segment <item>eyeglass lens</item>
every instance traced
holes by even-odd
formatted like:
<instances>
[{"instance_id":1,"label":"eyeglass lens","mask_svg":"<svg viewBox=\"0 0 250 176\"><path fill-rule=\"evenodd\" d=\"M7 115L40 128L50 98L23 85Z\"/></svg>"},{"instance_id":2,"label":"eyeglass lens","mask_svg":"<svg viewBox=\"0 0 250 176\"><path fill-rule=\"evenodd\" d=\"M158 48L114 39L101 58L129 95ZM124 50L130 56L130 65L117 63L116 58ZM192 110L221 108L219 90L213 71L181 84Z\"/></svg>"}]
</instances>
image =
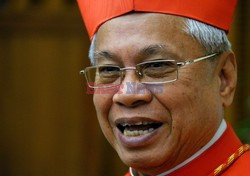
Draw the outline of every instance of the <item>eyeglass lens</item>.
<instances>
[{"instance_id":1,"label":"eyeglass lens","mask_svg":"<svg viewBox=\"0 0 250 176\"><path fill-rule=\"evenodd\" d=\"M172 60L160 60L156 61L152 61L141 63L137 65L136 66L136 70L141 74L137 74L138 77L141 83L151 83L160 82L158 83L174 80L177 78L177 65L176 61ZM100 84L111 84L111 83L116 85L121 84L123 74L125 74L126 69L121 70L121 68L117 66L105 65L101 66L90 67L85 70L87 79L88 79L89 84L97 85Z\"/></svg>"}]
</instances>

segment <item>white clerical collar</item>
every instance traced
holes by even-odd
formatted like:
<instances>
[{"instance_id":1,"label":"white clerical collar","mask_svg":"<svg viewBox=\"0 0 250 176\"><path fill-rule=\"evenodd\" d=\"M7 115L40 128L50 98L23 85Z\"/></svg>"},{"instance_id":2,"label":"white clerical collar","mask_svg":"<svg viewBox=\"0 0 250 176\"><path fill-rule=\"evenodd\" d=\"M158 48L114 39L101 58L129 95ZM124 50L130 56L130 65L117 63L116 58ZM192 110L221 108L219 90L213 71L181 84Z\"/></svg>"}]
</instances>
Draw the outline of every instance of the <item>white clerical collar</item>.
<instances>
[{"instance_id":1,"label":"white clerical collar","mask_svg":"<svg viewBox=\"0 0 250 176\"><path fill-rule=\"evenodd\" d=\"M213 137L209 142L193 155L178 165L171 169L161 174L157 175L158 176L165 176L179 169L196 158L199 156L205 151L213 145L222 135L225 131L227 127L227 125L224 119L223 119L217 131ZM131 167L129 168L130 174L131 176L135 176L134 175L132 171L132 169Z\"/></svg>"}]
</instances>

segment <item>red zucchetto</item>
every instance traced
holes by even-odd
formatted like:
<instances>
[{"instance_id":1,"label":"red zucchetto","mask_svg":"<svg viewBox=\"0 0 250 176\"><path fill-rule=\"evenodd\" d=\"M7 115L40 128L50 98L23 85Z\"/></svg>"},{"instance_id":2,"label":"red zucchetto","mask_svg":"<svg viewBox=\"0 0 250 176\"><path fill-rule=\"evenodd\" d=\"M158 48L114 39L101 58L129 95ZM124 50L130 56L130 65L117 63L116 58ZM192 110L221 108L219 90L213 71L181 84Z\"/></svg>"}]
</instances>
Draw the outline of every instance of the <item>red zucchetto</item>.
<instances>
[{"instance_id":1,"label":"red zucchetto","mask_svg":"<svg viewBox=\"0 0 250 176\"><path fill-rule=\"evenodd\" d=\"M98 29L100 25L111 19L133 11L140 12L152 12L169 14L187 17L216 27L224 30L228 32L232 21L233 14L238 0L77 0L83 18L90 38L91 39Z\"/></svg>"}]
</instances>

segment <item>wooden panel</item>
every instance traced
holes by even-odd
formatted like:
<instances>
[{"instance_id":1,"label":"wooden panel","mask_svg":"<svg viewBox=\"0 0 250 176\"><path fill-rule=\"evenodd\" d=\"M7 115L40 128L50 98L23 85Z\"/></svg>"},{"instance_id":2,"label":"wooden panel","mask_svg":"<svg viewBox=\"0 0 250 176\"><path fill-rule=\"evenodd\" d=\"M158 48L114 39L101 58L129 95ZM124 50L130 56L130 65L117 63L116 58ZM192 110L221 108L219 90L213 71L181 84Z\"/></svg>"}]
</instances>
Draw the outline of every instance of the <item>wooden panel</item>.
<instances>
[{"instance_id":1,"label":"wooden panel","mask_svg":"<svg viewBox=\"0 0 250 176\"><path fill-rule=\"evenodd\" d=\"M21 176L42 176L46 175L75 176L85 175L98 176L105 172L109 175L122 175L127 169L119 160L115 153L107 143L100 130L92 103L92 95L85 95L86 87L84 80L79 74L80 69L88 65L87 53L89 45L89 40L86 33L76 4L69 3L69 1L47 1L35 6L23 0L19 0L15 5L8 9L1 10L0 19L0 64L1 99L0 138L1 142L0 151L0 175ZM10 7L8 4L4 7Z\"/></svg>"}]
</instances>

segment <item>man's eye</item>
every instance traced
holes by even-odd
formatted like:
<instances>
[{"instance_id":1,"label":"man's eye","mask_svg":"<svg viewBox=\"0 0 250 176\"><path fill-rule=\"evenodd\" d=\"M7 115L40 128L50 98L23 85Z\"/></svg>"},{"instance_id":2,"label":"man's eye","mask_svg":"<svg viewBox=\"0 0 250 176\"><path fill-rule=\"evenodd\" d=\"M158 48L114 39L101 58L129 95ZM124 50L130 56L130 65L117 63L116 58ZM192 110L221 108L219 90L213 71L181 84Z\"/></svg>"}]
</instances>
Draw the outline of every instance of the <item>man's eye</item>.
<instances>
[{"instance_id":1,"label":"man's eye","mask_svg":"<svg viewBox=\"0 0 250 176\"><path fill-rule=\"evenodd\" d=\"M108 66L101 66L100 68L99 66L98 72L101 74L112 74L118 72L119 72L120 69L118 67Z\"/></svg>"},{"instance_id":2,"label":"man's eye","mask_svg":"<svg viewBox=\"0 0 250 176\"><path fill-rule=\"evenodd\" d=\"M176 69L175 62L169 61L160 61L158 62L146 63L142 70L143 70L143 74L149 77L154 78L163 78L169 76L169 74L175 71Z\"/></svg>"},{"instance_id":3,"label":"man's eye","mask_svg":"<svg viewBox=\"0 0 250 176\"><path fill-rule=\"evenodd\" d=\"M106 84L115 82L120 76L120 69L119 67L111 66L101 66L99 67L98 67L95 77L95 81L102 84Z\"/></svg>"},{"instance_id":4,"label":"man's eye","mask_svg":"<svg viewBox=\"0 0 250 176\"><path fill-rule=\"evenodd\" d=\"M147 63L144 68L145 69L163 69L172 68L174 67L174 63L172 62L166 61L168 62L164 61L159 62Z\"/></svg>"},{"instance_id":5,"label":"man's eye","mask_svg":"<svg viewBox=\"0 0 250 176\"><path fill-rule=\"evenodd\" d=\"M147 68L155 68L164 67L167 65L165 63L161 62L157 62L155 63L151 63L147 65Z\"/></svg>"}]
</instances>

